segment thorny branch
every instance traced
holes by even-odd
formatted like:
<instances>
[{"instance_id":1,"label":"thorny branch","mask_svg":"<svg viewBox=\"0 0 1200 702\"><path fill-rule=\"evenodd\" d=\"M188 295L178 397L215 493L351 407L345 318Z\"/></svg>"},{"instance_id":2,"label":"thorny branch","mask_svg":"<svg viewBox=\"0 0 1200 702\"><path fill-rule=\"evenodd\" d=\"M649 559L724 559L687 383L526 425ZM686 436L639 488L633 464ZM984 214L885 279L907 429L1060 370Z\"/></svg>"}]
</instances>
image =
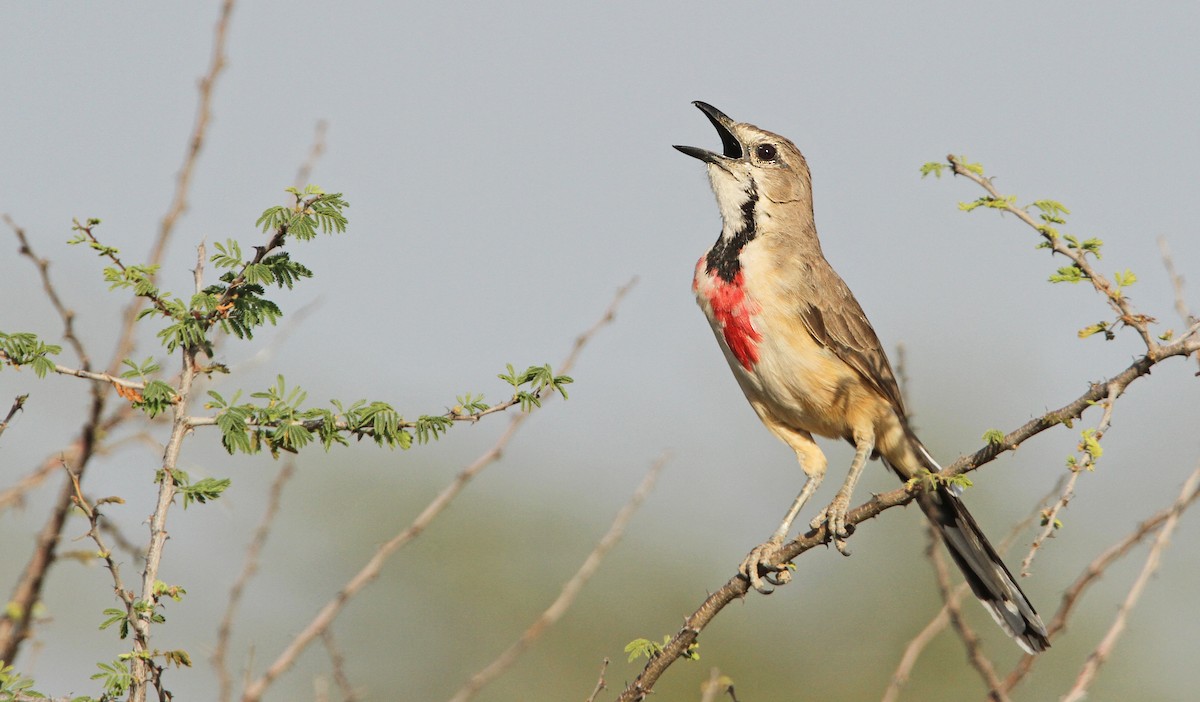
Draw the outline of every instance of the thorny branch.
<instances>
[{"instance_id":1,"label":"thorny branch","mask_svg":"<svg viewBox=\"0 0 1200 702\"><path fill-rule=\"evenodd\" d=\"M342 697L342 702L356 702L358 696L350 682L345 670L345 658L336 643L331 630L327 628L321 633L322 642L330 658L333 678Z\"/></svg>"},{"instance_id":2,"label":"thorny branch","mask_svg":"<svg viewBox=\"0 0 1200 702\"><path fill-rule=\"evenodd\" d=\"M1034 539L1028 552L1021 564L1021 577L1028 577L1031 573L1032 562L1045 540L1051 536L1058 527L1058 516L1074 496L1074 489L1080 475L1085 471L1093 470L1096 459L1095 450L1081 443L1080 447L1081 459L1071 465L1070 475L1057 500L1043 515L1043 527ZM1111 425L1113 410L1117 396L1115 392L1110 392L1106 400L1101 403L1104 408L1101 420L1089 437L1097 443L1102 439Z\"/></svg>"},{"instance_id":3,"label":"thorny branch","mask_svg":"<svg viewBox=\"0 0 1200 702\"><path fill-rule=\"evenodd\" d=\"M1156 362L1144 356L1107 381L1093 384L1088 391L1066 405L1046 413L1005 435L1001 442L984 446L972 454L962 456L943 470L943 474L949 477L976 470L1004 453L1014 450L1027 440L1064 421L1077 419L1090 407L1108 395L1112 387L1118 396L1133 381L1149 372ZM684 626L663 648L661 653L649 661L637 679L629 685L618 699L624 702L643 699L664 671L693 644L701 631L728 603L747 595L749 582L738 574L710 595L687 619ZM915 497L914 489L907 486L878 495L847 513L846 524L858 525L877 516L886 510L910 503ZM828 540L827 527L823 525L784 545L773 560L776 565L790 561L807 551L825 544ZM1160 347L1159 359L1190 355L1200 349L1200 338L1190 335Z\"/></svg>"},{"instance_id":4,"label":"thorny branch","mask_svg":"<svg viewBox=\"0 0 1200 702\"><path fill-rule=\"evenodd\" d=\"M1113 563L1128 554L1130 550L1163 527L1170 520L1176 519L1200 497L1200 486L1195 482L1199 466L1185 484L1185 488L1173 504L1140 523L1132 532L1095 558L1063 593L1058 610L1047 626L1048 635L1052 638L1065 629L1067 621L1089 587L1097 581ZM1022 681L1031 669L1037 657L1025 655L1005 680L1004 689L1009 691Z\"/></svg>"},{"instance_id":5,"label":"thorny branch","mask_svg":"<svg viewBox=\"0 0 1200 702\"><path fill-rule=\"evenodd\" d=\"M1131 383L1148 373L1158 363L1174 356L1188 357L1200 351L1200 322L1193 322L1186 331L1169 342L1159 343L1149 332L1150 318L1135 311L1128 301L1110 281L1092 268L1081 251L1067 247L1060 238L1052 235L1026 211L1008 203L989 181L950 156L950 161L955 173L974 181L986 190L995 207L1012 213L1033 228L1047 240L1054 251L1070 258L1119 314L1121 322L1136 329L1146 346L1146 354L1106 381L1092 384L1086 392L1058 409L1047 412L1005 435L1001 441L984 446L972 454L961 456L942 472L947 477L963 474L979 468L1051 427L1077 419L1090 407L1107 398L1117 399ZM685 624L669 641L658 655L650 659L636 679L628 685L618 698L619 702L631 702L644 699L664 672L685 653L715 616L730 603L745 596L750 588L747 580L738 574L714 592L685 620ZM906 486L877 496L848 512L846 525L858 525L888 509L912 502L917 487ZM786 563L829 540L826 525L801 535L781 548L772 560L773 566Z\"/></svg>"},{"instance_id":6,"label":"thorny branch","mask_svg":"<svg viewBox=\"0 0 1200 702\"><path fill-rule=\"evenodd\" d=\"M144 702L147 691L147 682L160 680L150 656L149 640L151 621L160 600L155 586L167 537L166 522L169 509L174 500L177 486L174 475L184 439L188 431L187 414L192 385L199 371L196 358L201 349L195 346L187 346L182 349L182 367L178 385L175 389L177 400L172 409L172 427L165 449L158 477L159 489L156 507L150 518L150 537L146 552L140 600L148 606L141 609L133 622L135 655L132 659L131 672L130 702ZM199 250L195 279L197 294L203 288L202 277L204 250L202 245Z\"/></svg>"},{"instance_id":7,"label":"thorny branch","mask_svg":"<svg viewBox=\"0 0 1200 702\"><path fill-rule=\"evenodd\" d=\"M1013 215L1039 233L1053 252L1069 258L1091 284L1095 290L1103 295L1110 306L1117 314L1120 322L1135 329L1145 344L1148 358L1158 360L1158 345L1148 327L1155 319L1135 311L1127 297L1106 277L1095 269L1087 258L1086 250L1070 246L1047 224L1040 223L1025 209L1013 204L1012 198L1006 198L997 190L991 181L953 155L949 155L947 159L955 174L969 179L981 186L990 195L986 200L990 206ZM1192 334L1197 330L1193 325Z\"/></svg>"},{"instance_id":8,"label":"thorny branch","mask_svg":"<svg viewBox=\"0 0 1200 702\"><path fill-rule=\"evenodd\" d=\"M90 358L83 345L75 333L74 328L75 313L66 307L52 282L49 273L50 261L36 255L29 243L24 229L16 224L6 213L3 218L6 223L12 229L20 244L19 253L29 258L37 268L44 292L63 322L63 339L68 342L75 352L83 369L90 370L91 365Z\"/></svg>"},{"instance_id":9,"label":"thorny branch","mask_svg":"<svg viewBox=\"0 0 1200 702\"><path fill-rule=\"evenodd\" d=\"M0 619L0 660L10 661L15 658L21 643L28 634L32 604L39 599L48 569L55 560L55 550L67 512L72 505L73 487L67 482L61 489L45 525L40 533L34 552L9 600L8 615ZM161 263L174 225L185 209L192 176L209 125L213 88L225 61L225 39L234 1L225 0L214 33L213 58L207 73L200 83L200 97L197 118L178 180L174 200L163 220L149 256L148 265L152 267ZM31 477L48 475L47 466L56 466L61 458L75 467L75 477L80 480L97 447L97 438L135 415L130 405L123 403L109 415L105 417L106 395L97 386L79 437L71 445L49 457ZM132 354L136 342L135 323L145 299L136 296L125 308L119 328L118 341L106 374L117 376L123 360ZM13 493L18 500L22 491ZM87 369L85 356L80 359ZM41 481L37 478L24 483Z\"/></svg>"}]
</instances>

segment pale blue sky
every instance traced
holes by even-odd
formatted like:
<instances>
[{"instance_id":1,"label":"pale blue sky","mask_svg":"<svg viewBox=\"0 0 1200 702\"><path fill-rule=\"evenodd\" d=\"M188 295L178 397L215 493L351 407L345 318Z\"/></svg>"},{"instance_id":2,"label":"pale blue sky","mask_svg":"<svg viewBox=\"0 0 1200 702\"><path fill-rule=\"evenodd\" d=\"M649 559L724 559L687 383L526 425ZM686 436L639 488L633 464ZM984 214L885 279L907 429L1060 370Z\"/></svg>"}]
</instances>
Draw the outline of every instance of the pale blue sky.
<instances>
[{"instance_id":1,"label":"pale blue sky","mask_svg":"<svg viewBox=\"0 0 1200 702\"><path fill-rule=\"evenodd\" d=\"M212 125L191 198L163 271L164 286L187 287L198 240L256 242L253 220L289 186L318 119L328 120L327 150L312 179L351 201L349 233L294 249L318 278L279 298L287 310L321 301L273 361L221 386L257 389L281 372L319 397L387 399L408 415L438 411L467 389L500 400L502 365L557 362L632 275L641 281L577 366L572 398L539 416L480 489L533 493L592 526L605 524L655 456L669 448L675 457L624 550L679 548L712 565L681 601L723 582L746 551L770 533L801 482L793 456L759 426L733 381L688 288L693 264L719 233L719 218L701 166L671 149L672 143L716 147L718 137L690 101L703 98L734 117L788 136L803 150L813 171L817 221L826 255L851 285L887 347L905 343L915 418L932 450L945 461L977 447L985 429L1011 429L1125 367L1139 349L1136 337L1078 340L1074 330L1110 316L1097 295L1044 282L1060 262L1035 249L1033 232L989 212L960 213L955 203L981 194L963 181L919 179L919 165L954 151L982 162L1005 193L1060 200L1072 210L1067 231L1106 240L1104 270L1132 268L1141 281L1129 292L1139 308L1178 329L1155 238L1166 236L1200 310L1195 164L1200 162L1200 7L1194 3L890 3L616 3L594 4L319 3L245 2L235 12ZM52 270L96 355L108 354L114 318L96 312L109 298L90 252L64 247L72 217L100 217L102 239L140 258L168 202L194 116L196 79L206 67L217 3L14 4L0 30L5 129L0 130L0 209L24 227ZM1085 476L1062 535L1042 553L1029 593L1045 612L1094 553L1173 497L1200 454L1195 367L1174 360L1134 386L1117 409L1100 472ZM1119 653L1156 650L1135 662L1165 695L1200 686L1197 670L1178 653L1196 651L1194 588L1200 530L1193 515L1184 524ZM1058 476L1078 434L1050 431L981 474L968 498L989 530L1001 535ZM0 443L4 485L63 441L49 426L83 407L81 383L0 373L0 399L31 391L30 408ZM53 339L59 328L7 229L0 231L0 330L33 330ZM491 444L504 420L454 431L442 444L385 460L451 470ZM94 474L97 493L128 491L128 475L150 469L154 456L123 454ZM811 559L811 567L860 578L879 571L889 555L862 544L852 559ZM175 528L205 529L205 518L255 521L256 504L235 494L226 505L187 513ZM382 470L374 451L303 457L311 471ZM196 450L189 470L238 478L254 462ZM25 546L4 539L0 587L9 587ZM87 677L58 671L47 648L36 671L82 691ZM1125 575L1085 616L1105 623L1116 607ZM5 533L41 524L37 509L0 516ZM203 671L180 674L177 691L209 694ZM257 345L229 345L226 363L243 361L273 338L268 331ZM1065 671L1081 662L1098 624L1063 656ZM857 497L894 484L875 463ZM921 534L910 517L911 549L894 558L919 559ZM341 578L332 574L326 588L296 609L309 612ZM799 616L797 603L775 603L774 617ZM848 463L850 452L831 445L831 465ZM1101 685L1092 700L1122 699ZM131 530L147 509L129 510Z\"/></svg>"}]
</instances>

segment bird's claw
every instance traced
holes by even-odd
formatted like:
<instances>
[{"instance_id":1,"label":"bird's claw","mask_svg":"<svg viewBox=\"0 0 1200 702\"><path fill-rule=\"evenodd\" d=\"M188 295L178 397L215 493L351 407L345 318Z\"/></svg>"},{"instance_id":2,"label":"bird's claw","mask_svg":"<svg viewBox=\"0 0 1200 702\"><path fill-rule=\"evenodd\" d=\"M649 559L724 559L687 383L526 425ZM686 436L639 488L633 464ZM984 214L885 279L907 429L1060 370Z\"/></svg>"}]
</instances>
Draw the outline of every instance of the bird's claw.
<instances>
[{"instance_id":1,"label":"bird's claw","mask_svg":"<svg viewBox=\"0 0 1200 702\"><path fill-rule=\"evenodd\" d=\"M751 586L763 595L770 594L775 590L769 585L782 586L789 582L791 578L790 570L785 566L774 565L771 561L782 546L783 538L774 537L766 542L756 547L748 554L739 567L739 572L749 580ZM766 572L760 576L760 570Z\"/></svg>"},{"instance_id":2,"label":"bird's claw","mask_svg":"<svg viewBox=\"0 0 1200 702\"><path fill-rule=\"evenodd\" d=\"M830 504L817 515L810 523L811 529L818 529L824 524L826 525L828 538L832 541L836 549L844 556L850 556L851 552L846 548L846 540L854 533L854 525L846 525L846 517L849 507L849 498L839 493Z\"/></svg>"}]
</instances>

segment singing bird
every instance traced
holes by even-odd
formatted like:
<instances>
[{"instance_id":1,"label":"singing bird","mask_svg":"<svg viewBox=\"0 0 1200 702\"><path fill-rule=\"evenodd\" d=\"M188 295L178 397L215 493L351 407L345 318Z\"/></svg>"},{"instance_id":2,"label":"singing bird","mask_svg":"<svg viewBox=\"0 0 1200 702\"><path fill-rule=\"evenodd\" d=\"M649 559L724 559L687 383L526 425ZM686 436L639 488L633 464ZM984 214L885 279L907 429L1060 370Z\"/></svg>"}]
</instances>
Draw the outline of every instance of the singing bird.
<instances>
[{"instance_id":1,"label":"singing bird","mask_svg":"<svg viewBox=\"0 0 1200 702\"><path fill-rule=\"evenodd\" d=\"M897 381L878 337L852 292L823 256L815 227L810 171L802 154L790 140L747 123L738 123L708 103L694 102L721 136L721 153L689 146L674 148L705 163L724 226L715 244L696 262L693 291L745 396L764 425L795 452L807 480L774 535L747 555L739 570L759 592L771 591L765 581L780 584L779 567L771 563L790 531L793 520L823 480L828 463L813 435L850 441L856 451L846 478L831 503L810 522L814 529L825 523L836 547L845 555L846 521L851 495L868 459L878 457L903 480L942 470L910 428ZM917 500L974 592L1000 626L1029 654L1040 652L1050 646L1042 620L960 499L957 489L937 480L933 487L920 491Z\"/></svg>"}]
</instances>

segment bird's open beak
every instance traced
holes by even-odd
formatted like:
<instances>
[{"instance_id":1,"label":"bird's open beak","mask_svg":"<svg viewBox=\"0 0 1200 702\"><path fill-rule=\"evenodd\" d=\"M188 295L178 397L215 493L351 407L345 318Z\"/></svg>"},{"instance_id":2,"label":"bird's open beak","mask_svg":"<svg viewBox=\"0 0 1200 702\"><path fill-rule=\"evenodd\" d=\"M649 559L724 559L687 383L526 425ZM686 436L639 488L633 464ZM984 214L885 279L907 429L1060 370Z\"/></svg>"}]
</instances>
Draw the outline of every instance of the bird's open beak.
<instances>
[{"instance_id":1,"label":"bird's open beak","mask_svg":"<svg viewBox=\"0 0 1200 702\"><path fill-rule=\"evenodd\" d=\"M731 129L736 122L716 108L711 105L701 101L696 101L692 103L703 112L716 129L722 141L723 153L719 154L697 147L676 145L673 147L685 154L709 163L717 163L731 159L739 159L743 157L743 148Z\"/></svg>"}]
</instances>

